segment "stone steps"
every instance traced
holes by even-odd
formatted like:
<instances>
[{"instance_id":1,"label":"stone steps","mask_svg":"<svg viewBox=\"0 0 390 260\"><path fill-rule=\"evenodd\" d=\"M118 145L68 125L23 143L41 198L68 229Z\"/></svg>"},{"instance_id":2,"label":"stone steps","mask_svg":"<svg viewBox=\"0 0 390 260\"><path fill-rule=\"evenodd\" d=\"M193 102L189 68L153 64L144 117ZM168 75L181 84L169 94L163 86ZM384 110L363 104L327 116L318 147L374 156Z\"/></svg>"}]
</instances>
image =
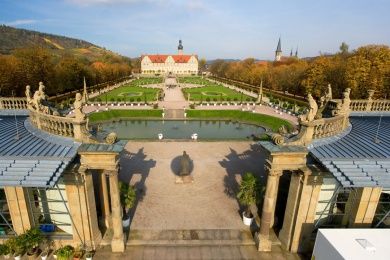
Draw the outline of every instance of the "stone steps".
<instances>
[{"instance_id":1,"label":"stone steps","mask_svg":"<svg viewBox=\"0 0 390 260\"><path fill-rule=\"evenodd\" d=\"M158 231L154 230L130 230L129 238L127 242L127 246L230 246L249 246L256 245L249 230L241 230L213 229L211 230L162 230Z\"/></svg>"},{"instance_id":2,"label":"stone steps","mask_svg":"<svg viewBox=\"0 0 390 260\"><path fill-rule=\"evenodd\" d=\"M165 117L163 118L168 119L182 119L186 118L184 116L184 110L182 109L165 109L164 114L165 112Z\"/></svg>"}]
</instances>

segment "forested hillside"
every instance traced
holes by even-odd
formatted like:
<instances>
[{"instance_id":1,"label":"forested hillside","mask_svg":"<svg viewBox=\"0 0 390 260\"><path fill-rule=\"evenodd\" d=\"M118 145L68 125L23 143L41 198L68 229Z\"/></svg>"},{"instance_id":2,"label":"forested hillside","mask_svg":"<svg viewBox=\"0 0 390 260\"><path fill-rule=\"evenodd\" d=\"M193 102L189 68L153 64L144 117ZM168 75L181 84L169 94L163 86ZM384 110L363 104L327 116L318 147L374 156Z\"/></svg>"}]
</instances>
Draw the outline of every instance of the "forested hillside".
<instances>
[{"instance_id":1,"label":"forested hillside","mask_svg":"<svg viewBox=\"0 0 390 260\"><path fill-rule=\"evenodd\" d=\"M86 77L88 85L92 85L120 78L131 74L131 60L88 42L82 40L21 29L14 28L2 25L0 28L0 96L6 96L11 95L13 90L16 96L23 95L25 86L30 84L33 89L37 87L39 81L43 81L46 86L48 94L60 93L81 88L83 83L83 77Z\"/></svg>"}]
</instances>

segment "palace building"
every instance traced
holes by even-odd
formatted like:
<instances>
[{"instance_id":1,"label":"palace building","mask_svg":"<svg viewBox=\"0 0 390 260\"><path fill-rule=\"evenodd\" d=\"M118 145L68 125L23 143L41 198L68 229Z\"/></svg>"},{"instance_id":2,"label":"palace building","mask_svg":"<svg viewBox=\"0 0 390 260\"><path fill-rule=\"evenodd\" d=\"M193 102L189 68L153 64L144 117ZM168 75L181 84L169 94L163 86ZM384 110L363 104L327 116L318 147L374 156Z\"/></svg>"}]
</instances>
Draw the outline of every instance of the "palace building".
<instances>
[{"instance_id":1,"label":"palace building","mask_svg":"<svg viewBox=\"0 0 390 260\"><path fill-rule=\"evenodd\" d=\"M149 54L141 56L141 74L174 74L185 75L198 74L198 59L197 55L187 55L183 54L183 47L182 42L183 41L179 40L178 50L178 54Z\"/></svg>"}]
</instances>

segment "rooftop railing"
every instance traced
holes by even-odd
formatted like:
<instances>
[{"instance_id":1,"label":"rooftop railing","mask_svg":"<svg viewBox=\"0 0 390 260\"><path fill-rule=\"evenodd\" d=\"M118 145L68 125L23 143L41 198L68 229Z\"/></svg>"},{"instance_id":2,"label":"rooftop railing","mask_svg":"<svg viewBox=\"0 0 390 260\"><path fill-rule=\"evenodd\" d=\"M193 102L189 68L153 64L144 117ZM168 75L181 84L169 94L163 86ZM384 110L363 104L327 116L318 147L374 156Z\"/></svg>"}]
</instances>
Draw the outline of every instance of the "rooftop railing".
<instances>
[{"instance_id":1,"label":"rooftop railing","mask_svg":"<svg viewBox=\"0 0 390 260\"><path fill-rule=\"evenodd\" d=\"M0 109L10 109L12 110L17 109L27 109L27 100L26 98L18 97L0 97Z\"/></svg>"},{"instance_id":2,"label":"rooftop railing","mask_svg":"<svg viewBox=\"0 0 390 260\"><path fill-rule=\"evenodd\" d=\"M50 115L39 112L38 111L30 110L30 120L33 125L39 129L43 130L50 133L57 135L74 138L75 136L73 123L74 119L65 117Z\"/></svg>"}]
</instances>

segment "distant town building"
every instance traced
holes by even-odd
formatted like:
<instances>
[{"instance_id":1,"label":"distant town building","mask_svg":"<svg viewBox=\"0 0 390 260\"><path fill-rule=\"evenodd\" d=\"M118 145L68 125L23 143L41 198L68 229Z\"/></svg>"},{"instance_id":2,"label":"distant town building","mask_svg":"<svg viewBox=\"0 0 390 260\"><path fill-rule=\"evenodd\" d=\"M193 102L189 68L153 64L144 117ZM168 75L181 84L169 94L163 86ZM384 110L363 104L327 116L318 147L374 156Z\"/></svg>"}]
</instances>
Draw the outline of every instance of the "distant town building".
<instances>
[{"instance_id":1,"label":"distant town building","mask_svg":"<svg viewBox=\"0 0 390 260\"><path fill-rule=\"evenodd\" d=\"M178 54L175 55L171 54L150 54L141 56L141 74L185 74L189 75L194 74L198 74L198 59L197 55L187 55L183 54L183 47L182 42L183 41L179 40L178 50Z\"/></svg>"}]
</instances>

